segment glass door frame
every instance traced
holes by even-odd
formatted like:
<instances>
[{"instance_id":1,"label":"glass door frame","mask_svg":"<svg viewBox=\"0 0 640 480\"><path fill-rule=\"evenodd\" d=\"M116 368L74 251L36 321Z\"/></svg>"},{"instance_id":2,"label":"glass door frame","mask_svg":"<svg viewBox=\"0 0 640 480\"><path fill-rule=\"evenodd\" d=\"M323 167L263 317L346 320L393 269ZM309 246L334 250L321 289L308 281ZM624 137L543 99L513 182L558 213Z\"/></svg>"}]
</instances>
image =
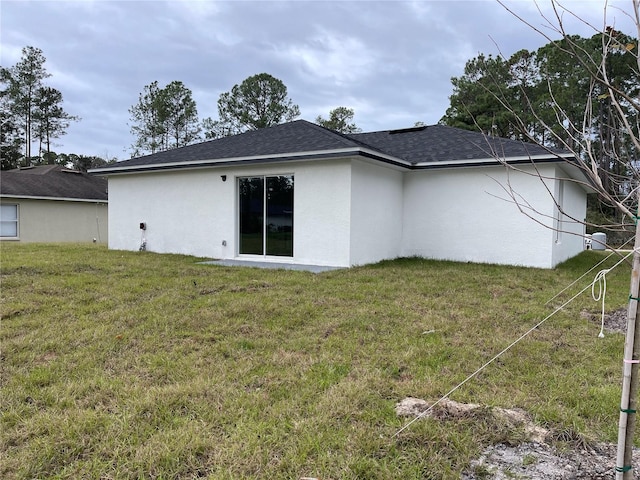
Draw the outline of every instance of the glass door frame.
<instances>
[{"instance_id":1,"label":"glass door frame","mask_svg":"<svg viewBox=\"0 0 640 480\"><path fill-rule=\"evenodd\" d=\"M294 258L294 211L295 177L293 173L281 174L244 175L236 177L236 190L237 256L251 256L261 258ZM251 220L251 197L244 199L242 195L242 184L243 180L253 181L257 179L261 181L262 194L261 203L262 213ZM261 253L253 252L243 252L243 235L251 236L251 231L243 234L243 227L245 223L254 223L258 219L262 223L260 232L261 248ZM282 210L281 215L270 213L274 204L270 202L270 179L282 178L287 179L290 189L277 190L275 194L281 194L285 196L284 203L280 204L276 203L276 211ZM245 205L249 205L248 218L243 218ZM282 223L276 222L269 222L279 216L282 217ZM253 201L261 197L256 195ZM273 253L279 250L285 253ZM253 233L258 233L256 228ZM245 249L251 250L251 246Z\"/></svg>"}]
</instances>

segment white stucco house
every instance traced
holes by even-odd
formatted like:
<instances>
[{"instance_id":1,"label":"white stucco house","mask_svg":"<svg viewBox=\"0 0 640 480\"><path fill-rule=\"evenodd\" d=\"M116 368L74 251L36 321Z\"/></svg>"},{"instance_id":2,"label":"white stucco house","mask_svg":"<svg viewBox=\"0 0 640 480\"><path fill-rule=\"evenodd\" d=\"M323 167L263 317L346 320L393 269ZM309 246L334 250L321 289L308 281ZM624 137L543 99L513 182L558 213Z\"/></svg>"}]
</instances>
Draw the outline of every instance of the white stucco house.
<instances>
[{"instance_id":1,"label":"white stucco house","mask_svg":"<svg viewBox=\"0 0 640 480\"><path fill-rule=\"evenodd\" d=\"M143 242L149 251L187 254L218 259L254 260L312 265L347 267L407 256L551 268L583 250L587 188L579 170L562 156L535 145L509 140L485 137L481 134L439 125L369 133L341 134L302 120L132 159L89 171L109 179L109 248L137 251Z\"/></svg>"},{"instance_id":2,"label":"white stucco house","mask_svg":"<svg viewBox=\"0 0 640 480\"><path fill-rule=\"evenodd\" d=\"M0 241L23 242L87 242L106 243L108 236L108 202L107 181L103 178L94 176L58 165L41 165L2 171L0 175Z\"/></svg>"}]
</instances>

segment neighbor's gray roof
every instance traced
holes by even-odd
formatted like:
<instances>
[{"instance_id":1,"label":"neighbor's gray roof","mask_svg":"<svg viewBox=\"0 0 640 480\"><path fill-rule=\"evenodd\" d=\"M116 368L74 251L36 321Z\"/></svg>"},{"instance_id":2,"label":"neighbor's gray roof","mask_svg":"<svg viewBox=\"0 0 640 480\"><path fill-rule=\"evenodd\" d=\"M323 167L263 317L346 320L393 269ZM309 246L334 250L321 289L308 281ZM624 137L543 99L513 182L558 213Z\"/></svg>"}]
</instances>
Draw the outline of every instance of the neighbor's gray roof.
<instances>
[{"instance_id":1,"label":"neighbor's gray roof","mask_svg":"<svg viewBox=\"0 0 640 480\"><path fill-rule=\"evenodd\" d=\"M140 157L100 167L90 172L105 173L124 171L135 171L186 166L217 164L282 161L298 159L325 158L333 156L358 155L409 168L443 167L463 162L467 165L475 162L484 163L497 157L510 161L528 161L531 157L557 160L549 150L534 144L493 137L487 137L483 134L440 125L354 134L342 134L303 120L299 120L283 124Z\"/></svg>"},{"instance_id":2,"label":"neighbor's gray roof","mask_svg":"<svg viewBox=\"0 0 640 480\"><path fill-rule=\"evenodd\" d=\"M107 179L90 175L85 173L67 169L59 165L45 165L2 171L0 175L0 196L21 197L48 198L82 200L92 200L106 202L108 197L107 192Z\"/></svg>"}]
</instances>

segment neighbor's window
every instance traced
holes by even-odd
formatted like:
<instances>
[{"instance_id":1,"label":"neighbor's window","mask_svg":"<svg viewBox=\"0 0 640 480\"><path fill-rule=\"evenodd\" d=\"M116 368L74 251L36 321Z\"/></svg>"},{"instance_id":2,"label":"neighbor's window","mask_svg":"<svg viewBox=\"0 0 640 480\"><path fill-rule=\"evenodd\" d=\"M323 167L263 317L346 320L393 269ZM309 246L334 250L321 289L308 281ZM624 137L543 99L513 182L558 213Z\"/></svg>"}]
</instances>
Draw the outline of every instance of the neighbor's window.
<instances>
[{"instance_id":1,"label":"neighbor's window","mask_svg":"<svg viewBox=\"0 0 640 480\"><path fill-rule=\"evenodd\" d=\"M0 206L0 237L7 238L18 238L18 205L12 204L4 204Z\"/></svg>"}]
</instances>

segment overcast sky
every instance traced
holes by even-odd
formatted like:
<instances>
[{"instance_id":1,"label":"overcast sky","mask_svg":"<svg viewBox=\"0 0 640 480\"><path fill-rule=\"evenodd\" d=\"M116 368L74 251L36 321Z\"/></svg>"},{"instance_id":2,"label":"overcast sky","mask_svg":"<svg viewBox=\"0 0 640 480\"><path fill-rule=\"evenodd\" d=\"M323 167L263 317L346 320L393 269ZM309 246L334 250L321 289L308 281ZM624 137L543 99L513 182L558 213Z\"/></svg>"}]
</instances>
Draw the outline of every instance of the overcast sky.
<instances>
[{"instance_id":1,"label":"overcast sky","mask_svg":"<svg viewBox=\"0 0 640 480\"><path fill-rule=\"evenodd\" d=\"M52 76L45 81L63 93L65 111L82 119L69 127L67 135L57 139L54 151L123 159L130 158L132 140L128 109L135 104L145 85L157 80L162 87L176 79L192 90L200 118L217 117L218 96L251 75L266 72L283 81L293 102L299 105L302 119L313 121L319 115L327 117L330 110L340 105L355 109L355 123L365 131L405 128L419 121L434 125L445 114L452 89L450 79L463 73L465 62L481 53L510 55L519 49L535 49L548 42L492 0L367 1L205 1L151 0L143 1L117 0L51 1L3 0L0 4L0 64L8 68L20 60L22 48L29 45L41 48L47 60L44 66ZM564 0L582 18L601 28L603 24L603 0ZM633 35L625 10L631 12L631 0L612 1L606 23ZM553 37L532 0L506 1L511 8ZM594 31L569 16L565 16L569 30L590 37ZM552 14L547 0L537 2L544 14Z\"/></svg>"}]
</instances>

